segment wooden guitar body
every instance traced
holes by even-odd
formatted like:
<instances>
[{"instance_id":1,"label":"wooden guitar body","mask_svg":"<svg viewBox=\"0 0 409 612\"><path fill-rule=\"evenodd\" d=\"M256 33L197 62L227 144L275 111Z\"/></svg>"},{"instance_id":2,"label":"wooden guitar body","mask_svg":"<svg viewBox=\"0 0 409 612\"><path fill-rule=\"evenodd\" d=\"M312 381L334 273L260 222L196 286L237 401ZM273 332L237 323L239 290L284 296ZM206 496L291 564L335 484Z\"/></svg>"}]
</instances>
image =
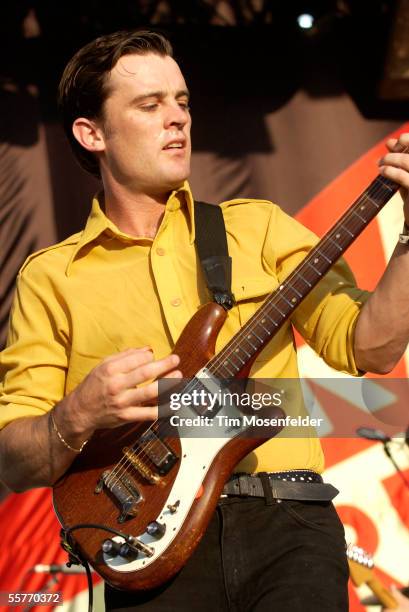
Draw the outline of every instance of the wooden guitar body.
<instances>
[{"instance_id":1,"label":"wooden guitar body","mask_svg":"<svg viewBox=\"0 0 409 612\"><path fill-rule=\"evenodd\" d=\"M167 437L163 439L165 448L174 463L167 473L162 474L160 460L155 467L152 450L159 444L159 459L163 450L162 441L148 442L147 452L135 452L139 464L124 463L124 449L132 448L151 424L142 423L110 430L101 430L96 433L65 475L54 486L54 505L57 516L65 529L78 524L97 524L116 529L125 534L130 534L155 551L151 557L142 550L132 551L129 557L102 552L102 543L113 535L99 528L82 528L73 532L73 537L82 557L86 559L105 580L115 587L130 590L150 589L168 580L182 567L202 537L215 508L225 482L236 464L247 454L266 440L249 437L224 438L198 437ZM202 368L213 355L217 335L225 319L225 311L217 304L208 304L200 309L184 330L175 348L175 353L181 357L180 368L185 376L192 376ZM135 515L121 516L120 490L111 492L109 485L115 484L115 468L119 487L129 478L135 491ZM147 526L156 523L165 529L164 533L151 535L147 531ZM104 484L100 484L103 473L114 474L110 483L109 476ZM125 539L114 535L112 542L125 543ZM282 416L282 412L277 409L275 415Z\"/></svg>"}]
</instances>

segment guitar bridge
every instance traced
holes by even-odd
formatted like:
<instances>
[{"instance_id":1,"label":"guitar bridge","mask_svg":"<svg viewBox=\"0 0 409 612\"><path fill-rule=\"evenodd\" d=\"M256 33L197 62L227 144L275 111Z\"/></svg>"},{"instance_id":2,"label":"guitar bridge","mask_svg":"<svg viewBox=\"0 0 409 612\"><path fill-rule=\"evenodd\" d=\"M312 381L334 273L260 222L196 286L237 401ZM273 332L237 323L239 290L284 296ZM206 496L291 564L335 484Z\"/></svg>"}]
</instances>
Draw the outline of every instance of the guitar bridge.
<instances>
[{"instance_id":1,"label":"guitar bridge","mask_svg":"<svg viewBox=\"0 0 409 612\"><path fill-rule=\"evenodd\" d=\"M142 477L150 483L155 485L164 484L158 474L154 473L143 461L140 456L133 451L127 447L123 447L123 454L135 469L139 472Z\"/></svg>"},{"instance_id":2,"label":"guitar bridge","mask_svg":"<svg viewBox=\"0 0 409 612\"><path fill-rule=\"evenodd\" d=\"M103 472L97 484L94 493L98 494L102 492L104 486L110 491L120 505L121 512L117 519L120 524L129 518L136 516L138 510L137 506L142 501L142 497L137 486L131 478L126 474L116 474L115 470L107 471Z\"/></svg>"}]
</instances>

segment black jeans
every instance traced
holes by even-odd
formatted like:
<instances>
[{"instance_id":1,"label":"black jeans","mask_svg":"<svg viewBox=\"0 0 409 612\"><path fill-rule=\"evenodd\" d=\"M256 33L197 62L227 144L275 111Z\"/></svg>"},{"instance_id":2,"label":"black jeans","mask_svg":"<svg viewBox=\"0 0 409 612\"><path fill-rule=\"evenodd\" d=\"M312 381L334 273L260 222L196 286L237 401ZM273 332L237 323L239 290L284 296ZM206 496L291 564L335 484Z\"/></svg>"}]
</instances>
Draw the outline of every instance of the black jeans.
<instances>
[{"instance_id":1,"label":"black jeans","mask_svg":"<svg viewBox=\"0 0 409 612\"><path fill-rule=\"evenodd\" d=\"M134 610L161 612L228 612L348 612L347 582L349 574L345 551L344 530L332 503L285 501L268 506L263 499L237 497L221 498L207 531L195 552L176 577L161 587L140 594L120 591L107 586L105 591L106 611L121 612Z\"/></svg>"}]
</instances>

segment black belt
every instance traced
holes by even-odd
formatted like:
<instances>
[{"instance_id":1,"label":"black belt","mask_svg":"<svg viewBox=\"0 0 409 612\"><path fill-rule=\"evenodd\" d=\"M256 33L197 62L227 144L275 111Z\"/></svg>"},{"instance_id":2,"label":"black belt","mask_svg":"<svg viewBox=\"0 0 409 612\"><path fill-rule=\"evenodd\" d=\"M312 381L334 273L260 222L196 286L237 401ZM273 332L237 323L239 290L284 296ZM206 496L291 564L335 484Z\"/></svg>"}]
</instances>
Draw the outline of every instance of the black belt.
<instances>
[{"instance_id":1,"label":"black belt","mask_svg":"<svg viewBox=\"0 0 409 612\"><path fill-rule=\"evenodd\" d=\"M333 485L323 482L322 477L318 474L309 470L289 470L291 471L248 474L233 474L224 486L222 496L244 496L265 498L268 504L276 500L330 501L340 492Z\"/></svg>"}]
</instances>

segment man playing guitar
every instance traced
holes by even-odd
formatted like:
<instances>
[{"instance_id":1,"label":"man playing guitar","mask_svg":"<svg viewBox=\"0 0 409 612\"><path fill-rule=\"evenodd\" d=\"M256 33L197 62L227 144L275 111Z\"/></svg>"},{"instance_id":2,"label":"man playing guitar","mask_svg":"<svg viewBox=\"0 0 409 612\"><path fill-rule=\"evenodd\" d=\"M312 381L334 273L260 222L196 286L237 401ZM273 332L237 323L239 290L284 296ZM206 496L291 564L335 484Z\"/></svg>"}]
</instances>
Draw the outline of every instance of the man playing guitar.
<instances>
[{"instance_id":1,"label":"man playing guitar","mask_svg":"<svg viewBox=\"0 0 409 612\"><path fill-rule=\"evenodd\" d=\"M184 373L178 356L171 351L188 320L206 300L206 286L198 270L195 246L194 204L188 183L191 149L189 91L166 38L153 32L122 32L101 37L80 50L68 64L59 87L66 131L74 151L83 168L102 178L103 190L95 199L85 230L29 258L19 275L7 347L1 357L3 384L0 417L0 478L14 491L53 485L67 471L97 430L111 430L136 421L155 421L158 383L151 381L164 376L179 379ZM135 592L106 587L106 610L229 610L346 611L348 570L345 556L343 530L320 476L324 466L321 448L317 438L273 438L243 458L234 470L242 479L233 480L221 497L205 535L181 571L163 585ZM409 340L409 245L404 230L380 283L372 294L357 289L344 261L337 262L293 314L291 322L329 365L356 375L366 371L385 373L391 370L403 354ZM279 285L315 243L317 238L274 205L262 200L235 200L221 205L233 264L232 286L236 301L218 338L216 353L256 311L266 294ZM250 375L266 378L295 378L298 373L290 321L254 361ZM379 164L379 174L403 187L405 220L409 225L409 134L388 143L388 151ZM309 502L301 495L280 499L273 495L276 482L317 486L318 499ZM244 492L256 480L262 484L260 497Z\"/></svg>"}]
</instances>

